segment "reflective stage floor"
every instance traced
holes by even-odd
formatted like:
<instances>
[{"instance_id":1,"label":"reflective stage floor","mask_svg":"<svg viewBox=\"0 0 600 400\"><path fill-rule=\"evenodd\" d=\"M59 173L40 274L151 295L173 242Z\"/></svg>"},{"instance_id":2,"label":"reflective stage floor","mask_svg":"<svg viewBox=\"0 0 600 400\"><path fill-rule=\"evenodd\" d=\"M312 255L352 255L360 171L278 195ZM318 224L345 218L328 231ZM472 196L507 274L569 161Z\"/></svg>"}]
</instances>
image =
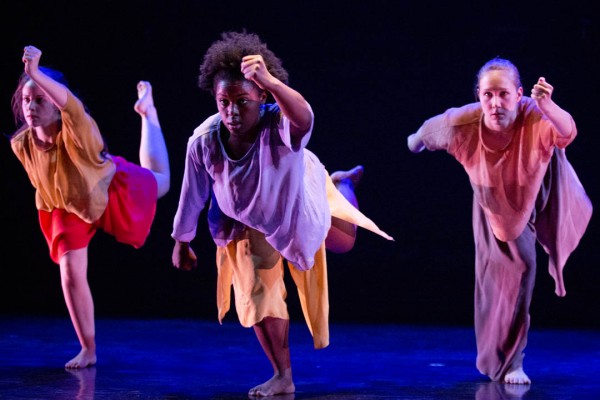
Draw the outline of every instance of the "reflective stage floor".
<instances>
[{"instance_id":1,"label":"reflective stage floor","mask_svg":"<svg viewBox=\"0 0 600 400\"><path fill-rule=\"evenodd\" d=\"M0 317L0 399L111 399L247 399L248 389L268 379L272 371L251 329L245 329L235 321L227 321L221 326L217 321L185 320L98 319L97 324L98 364L94 367L76 371L66 371L62 365L79 350L69 318ZM462 399L493 400L516 399L600 399L600 330L547 329L531 331L525 361L525 369L533 382L531 386L491 383L476 371L474 334L471 327L460 327L331 323L331 346L322 350L313 350L310 334L303 323L296 321L291 326L290 339L292 362L296 391L295 395L277 396L275 400L326 399Z\"/></svg>"}]
</instances>

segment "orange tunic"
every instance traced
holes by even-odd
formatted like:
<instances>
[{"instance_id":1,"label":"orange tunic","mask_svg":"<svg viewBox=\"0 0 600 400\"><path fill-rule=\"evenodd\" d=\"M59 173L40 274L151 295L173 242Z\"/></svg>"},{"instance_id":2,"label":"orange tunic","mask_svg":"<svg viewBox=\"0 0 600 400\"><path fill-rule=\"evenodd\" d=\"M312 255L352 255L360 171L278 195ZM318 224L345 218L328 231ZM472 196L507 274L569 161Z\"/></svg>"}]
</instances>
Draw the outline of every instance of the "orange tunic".
<instances>
[{"instance_id":1,"label":"orange tunic","mask_svg":"<svg viewBox=\"0 0 600 400\"><path fill-rule=\"evenodd\" d=\"M32 128L24 130L11 139L11 147L26 171L32 184L36 190L35 197L37 209L50 212L57 207L75 214L88 223L96 221L103 213L108 202L108 188L116 170L113 160L103 153L104 142L96 123L86 112L80 100L69 92L66 105L61 111L62 121L62 129L57 135L55 145L46 151L41 151L35 147Z\"/></svg>"},{"instance_id":2,"label":"orange tunic","mask_svg":"<svg viewBox=\"0 0 600 400\"><path fill-rule=\"evenodd\" d=\"M98 228L115 237L118 241L140 248L146 240L156 211L157 183L151 171L117 156L111 155L104 151L105 144L94 118L87 114L83 105L72 93L68 91L67 102L61 111L62 129L57 135L55 143L50 149L44 150L35 145L32 127L20 132L11 139L11 147L26 171L35 191L35 200L41 228L48 244L52 260L58 264L63 254L70 250L86 247Z\"/></svg>"}]
</instances>

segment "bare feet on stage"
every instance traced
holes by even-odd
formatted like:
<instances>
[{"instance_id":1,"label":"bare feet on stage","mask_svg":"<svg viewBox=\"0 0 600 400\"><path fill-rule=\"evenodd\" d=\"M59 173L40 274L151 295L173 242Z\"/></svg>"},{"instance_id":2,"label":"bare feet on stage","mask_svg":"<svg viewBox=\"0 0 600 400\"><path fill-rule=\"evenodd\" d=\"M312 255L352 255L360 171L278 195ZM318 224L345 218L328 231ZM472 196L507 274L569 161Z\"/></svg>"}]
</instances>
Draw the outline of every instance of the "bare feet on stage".
<instances>
[{"instance_id":1,"label":"bare feet on stage","mask_svg":"<svg viewBox=\"0 0 600 400\"><path fill-rule=\"evenodd\" d=\"M75 369L86 368L90 366L95 365L97 360L96 354L94 350L90 350L82 349L78 355L65 364L65 368L70 369Z\"/></svg>"},{"instance_id":2,"label":"bare feet on stage","mask_svg":"<svg viewBox=\"0 0 600 400\"><path fill-rule=\"evenodd\" d=\"M531 384L531 381L524 371L522 367L520 367L513 370L507 372L504 378L504 382L510 384L527 384L525 385Z\"/></svg>"},{"instance_id":3,"label":"bare feet on stage","mask_svg":"<svg viewBox=\"0 0 600 400\"><path fill-rule=\"evenodd\" d=\"M281 375L276 375L264 383L253 388L248 392L248 396L259 397L272 396L276 395L289 394L294 393L295 387L291 377L291 367Z\"/></svg>"}]
</instances>

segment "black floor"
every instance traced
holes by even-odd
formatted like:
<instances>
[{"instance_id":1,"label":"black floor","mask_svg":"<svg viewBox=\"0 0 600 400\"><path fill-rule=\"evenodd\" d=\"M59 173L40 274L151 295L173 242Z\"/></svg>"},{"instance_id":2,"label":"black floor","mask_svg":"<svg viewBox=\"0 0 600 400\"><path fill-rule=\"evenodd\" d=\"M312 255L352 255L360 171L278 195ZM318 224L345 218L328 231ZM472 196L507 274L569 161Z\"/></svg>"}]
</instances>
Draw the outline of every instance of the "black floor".
<instances>
[{"instance_id":1,"label":"black floor","mask_svg":"<svg viewBox=\"0 0 600 400\"><path fill-rule=\"evenodd\" d=\"M97 320L98 365L79 371L67 371L61 366L79 350L68 318L0 318L0 399L245 399L249 388L268 379L272 371L255 338L253 331L230 321L220 325L216 321L105 319ZM293 396L277 396L276 400L303 399L474 399L480 400L521 399L600 399L600 330L532 330L526 351L525 368L533 382L532 386L495 384L479 374L474 365L475 352L472 328L390 325L331 324L331 346L322 350L314 350L308 331L303 323L293 321L290 334L293 372L297 391Z\"/></svg>"}]
</instances>

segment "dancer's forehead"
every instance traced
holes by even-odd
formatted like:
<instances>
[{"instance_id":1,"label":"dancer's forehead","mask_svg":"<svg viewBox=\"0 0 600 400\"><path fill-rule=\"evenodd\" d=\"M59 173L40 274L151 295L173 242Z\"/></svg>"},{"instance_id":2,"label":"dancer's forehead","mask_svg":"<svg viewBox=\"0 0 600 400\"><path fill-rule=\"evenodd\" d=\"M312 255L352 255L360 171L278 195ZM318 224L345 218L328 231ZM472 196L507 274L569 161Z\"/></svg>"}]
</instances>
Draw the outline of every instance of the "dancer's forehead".
<instances>
[{"instance_id":1,"label":"dancer's forehead","mask_svg":"<svg viewBox=\"0 0 600 400\"><path fill-rule=\"evenodd\" d=\"M241 96L259 96L262 91L257 85L252 82L245 79L221 79L215 82L215 95L218 96L236 97Z\"/></svg>"}]
</instances>

